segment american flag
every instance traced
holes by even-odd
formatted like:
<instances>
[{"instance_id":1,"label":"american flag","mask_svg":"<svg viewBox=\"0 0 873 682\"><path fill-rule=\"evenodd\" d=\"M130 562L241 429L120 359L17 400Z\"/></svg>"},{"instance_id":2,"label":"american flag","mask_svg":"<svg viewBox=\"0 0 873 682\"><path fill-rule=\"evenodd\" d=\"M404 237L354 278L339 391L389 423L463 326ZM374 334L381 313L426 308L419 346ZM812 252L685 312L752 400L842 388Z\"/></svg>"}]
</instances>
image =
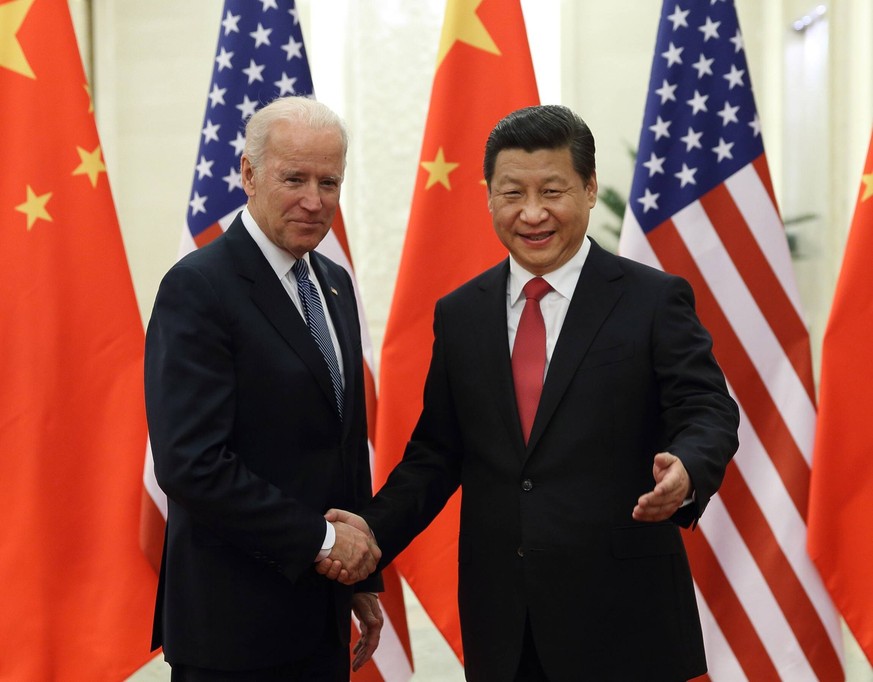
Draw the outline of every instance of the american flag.
<instances>
[{"instance_id":1,"label":"american flag","mask_svg":"<svg viewBox=\"0 0 873 682\"><path fill-rule=\"evenodd\" d=\"M258 108L279 96L292 95L315 96L297 10L292 0L226 0L201 134L186 222L193 242L198 248L220 235L246 201L240 174L240 159L245 144L244 129L246 121Z\"/></svg>"},{"instance_id":2,"label":"american flag","mask_svg":"<svg viewBox=\"0 0 873 682\"><path fill-rule=\"evenodd\" d=\"M714 337L714 351L741 410L740 448L697 530L685 534L698 596L711 680L843 680L841 631L833 606L805 550L807 502L816 411L808 334L803 319L788 246L769 175L742 36L733 0L664 0L635 171L619 247L622 254L685 277L694 287L699 315Z\"/></svg>"},{"instance_id":3,"label":"american flag","mask_svg":"<svg viewBox=\"0 0 873 682\"><path fill-rule=\"evenodd\" d=\"M222 234L248 200L241 185L240 160L245 144L245 123L257 109L278 97L292 95L314 97L314 90L298 13L294 0L225 0L213 69L202 126L194 174L180 250L180 256L203 246ZM395 570L390 567L383 572L386 589L380 596L385 621L374 660L351 678L358 682L405 682L412 677L411 652L401 585ZM331 230L317 249L348 270L355 285L361 322L369 432L374 433L376 402L373 348L354 274L349 246L339 210ZM153 565L159 565L166 506L166 500L154 477L151 453L147 451L144 481L145 490L141 523L141 544ZM371 439L370 449L372 465L373 447Z\"/></svg>"}]
</instances>

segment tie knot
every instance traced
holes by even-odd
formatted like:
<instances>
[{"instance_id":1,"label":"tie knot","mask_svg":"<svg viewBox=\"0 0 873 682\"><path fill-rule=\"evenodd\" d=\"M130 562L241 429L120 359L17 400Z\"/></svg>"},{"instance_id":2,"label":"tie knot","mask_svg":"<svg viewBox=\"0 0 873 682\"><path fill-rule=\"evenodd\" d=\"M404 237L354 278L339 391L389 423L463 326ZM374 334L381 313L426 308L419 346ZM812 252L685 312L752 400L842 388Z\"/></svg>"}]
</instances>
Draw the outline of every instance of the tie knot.
<instances>
[{"instance_id":1,"label":"tie knot","mask_svg":"<svg viewBox=\"0 0 873 682\"><path fill-rule=\"evenodd\" d=\"M308 272L307 266L305 261L301 258L296 261L292 267L292 270L298 282L302 281L304 282L309 281Z\"/></svg>"},{"instance_id":2,"label":"tie knot","mask_svg":"<svg viewBox=\"0 0 873 682\"><path fill-rule=\"evenodd\" d=\"M548 292L552 290L551 286L547 281L540 277L535 277L527 282L523 288L523 293L526 299L533 299L539 302Z\"/></svg>"}]
</instances>

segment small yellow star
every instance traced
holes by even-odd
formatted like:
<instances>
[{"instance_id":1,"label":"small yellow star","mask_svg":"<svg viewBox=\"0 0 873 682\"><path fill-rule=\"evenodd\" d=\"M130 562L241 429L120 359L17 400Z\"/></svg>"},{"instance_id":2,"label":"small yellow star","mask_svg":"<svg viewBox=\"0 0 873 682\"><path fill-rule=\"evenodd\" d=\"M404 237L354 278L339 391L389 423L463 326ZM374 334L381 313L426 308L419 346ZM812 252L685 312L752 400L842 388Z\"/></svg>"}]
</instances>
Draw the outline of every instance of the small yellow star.
<instances>
[{"instance_id":1,"label":"small yellow star","mask_svg":"<svg viewBox=\"0 0 873 682\"><path fill-rule=\"evenodd\" d=\"M483 23L475 11L483 0L448 0L443 28L438 52L437 63L437 69L455 43L459 41L493 54L500 55L500 51Z\"/></svg>"},{"instance_id":2,"label":"small yellow star","mask_svg":"<svg viewBox=\"0 0 873 682\"><path fill-rule=\"evenodd\" d=\"M864 201L873 196L873 172L866 174L862 175L862 182L865 186L861 201Z\"/></svg>"},{"instance_id":3,"label":"small yellow star","mask_svg":"<svg viewBox=\"0 0 873 682\"><path fill-rule=\"evenodd\" d=\"M18 40L17 35L32 5L35 0L13 0L0 5L0 68L6 68L14 72L35 80L35 75L29 64L22 48Z\"/></svg>"},{"instance_id":4,"label":"small yellow star","mask_svg":"<svg viewBox=\"0 0 873 682\"><path fill-rule=\"evenodd\" d=\"M71 174L76 175L87 174L93 187L96 187L98 176L100 172L106 172L106 168L101 158L102 153L99 145L91 152L77 146L77 150L79 154L81 161L80 165Z\"/></svg>"},{"instance_id":5,"label":"small yellow star","mask_svg":"<svg viewBox=\"0 0 873 682\"><path fill-rule=\"evenodd\" d=\"M27 229L30 230L38 218L52 223L52 218L46 210L46 205L52 196L52 191L42 195L37 195L28 184L26 190L27 196L27 200L23 203L15 207L15 210L24 213L27 217Z\"/></svg>"},{"instance_id":6,"label":"small yellow star","mask_svg":"<svg viewBox=\"0 0 873 682\"><path fill-rule=\"evenodd\" d=\"M439 147L435 160L433 161L422 161L421 165L429 174L425 189L430 189L434 184L438 183L442 184L445 188L451 190L449 178L449 174L457 168L460 164L446 161L443 148Z\"/></svg>"}]
</instances>

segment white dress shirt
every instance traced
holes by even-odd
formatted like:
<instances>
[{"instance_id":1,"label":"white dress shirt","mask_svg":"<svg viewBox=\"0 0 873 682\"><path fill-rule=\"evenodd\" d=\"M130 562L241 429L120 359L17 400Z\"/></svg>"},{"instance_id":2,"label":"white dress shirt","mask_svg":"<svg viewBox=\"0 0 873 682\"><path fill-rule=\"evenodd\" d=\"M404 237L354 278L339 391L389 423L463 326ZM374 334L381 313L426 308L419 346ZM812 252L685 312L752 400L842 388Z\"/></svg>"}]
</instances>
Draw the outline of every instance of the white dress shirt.
<instances>
[{"instance_id":1,"label":"white dress shirt","mask_svg":"<svg viewBox=\"0 0 873 682\"><path fill-rule=\"evenodd\" d=\"M590 242L586 235L580 248L569 261L554 271L542 276L553 287L539 302L546 329L546 360L545 373L547 374L550 361L580 275L591 247ZM510 256L510 273L507 284L507 307L508 341L511 354L513 348L520 318L526 302L522 291L527 282L536 276L527 271Z\"/></svg>"}]
</instances>

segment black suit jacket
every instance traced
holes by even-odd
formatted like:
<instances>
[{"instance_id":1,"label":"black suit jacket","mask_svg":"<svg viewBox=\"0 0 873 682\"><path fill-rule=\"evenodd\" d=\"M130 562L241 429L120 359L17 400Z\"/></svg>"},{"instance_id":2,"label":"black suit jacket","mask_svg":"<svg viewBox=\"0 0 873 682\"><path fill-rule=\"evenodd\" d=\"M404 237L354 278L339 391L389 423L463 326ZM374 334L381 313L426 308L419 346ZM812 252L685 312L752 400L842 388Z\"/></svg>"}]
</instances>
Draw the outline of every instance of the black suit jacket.
<instances>
[{"instance_id":1,"label":"black suit jacket","mask_svg":"<svg viewBox=\"0 0 873 682\"><path fill-rule=\"evenodd\" d=\"M264 668L298 659L321 641L349 642L351 589L318 576L312 565L324 539L325 525L322 515L329 507L358 509L371 495L359 321L352 283L345 270L315 252L309 258L321 284L342 352L345 377L344 420L338 417L328 368L304 321L238 216L223 236L178 262L162 280L147 333L145 375L147 413L157 481L168 496L167 531L156 611L153 646L163 645L168 662L228 670ZM361 590L377 587L378 579L362 585Z\"/></svg>"},{"instance_id":2,"label":"black suit jacket","mask_svg":"<svg viewBox=\"0 0 873 682\"><path fill-rule=\"evenodd\" d=\"M653 456L666 450L681 458L693 481L697 503L676 516L685 524L700 514L717 489L737 445L738 412L711 352L711 339L694 314L692 290L684 280L610 254L592 243L549 367L528 446L524 444L514 396L506 320L508 261L496 266L437 302L433 356L425 387L423 411L403 459L365 512L388 562L429 523L460 483L462 492L459 550L459 602L467 678L483 682L513 681L528 614L541 662L552 682L685 680L706 671L702 639L690 572L678 526L670 522L651 524L634 522L631 514L639 496L653 488Z\"/></svg>"}]
</instances>

